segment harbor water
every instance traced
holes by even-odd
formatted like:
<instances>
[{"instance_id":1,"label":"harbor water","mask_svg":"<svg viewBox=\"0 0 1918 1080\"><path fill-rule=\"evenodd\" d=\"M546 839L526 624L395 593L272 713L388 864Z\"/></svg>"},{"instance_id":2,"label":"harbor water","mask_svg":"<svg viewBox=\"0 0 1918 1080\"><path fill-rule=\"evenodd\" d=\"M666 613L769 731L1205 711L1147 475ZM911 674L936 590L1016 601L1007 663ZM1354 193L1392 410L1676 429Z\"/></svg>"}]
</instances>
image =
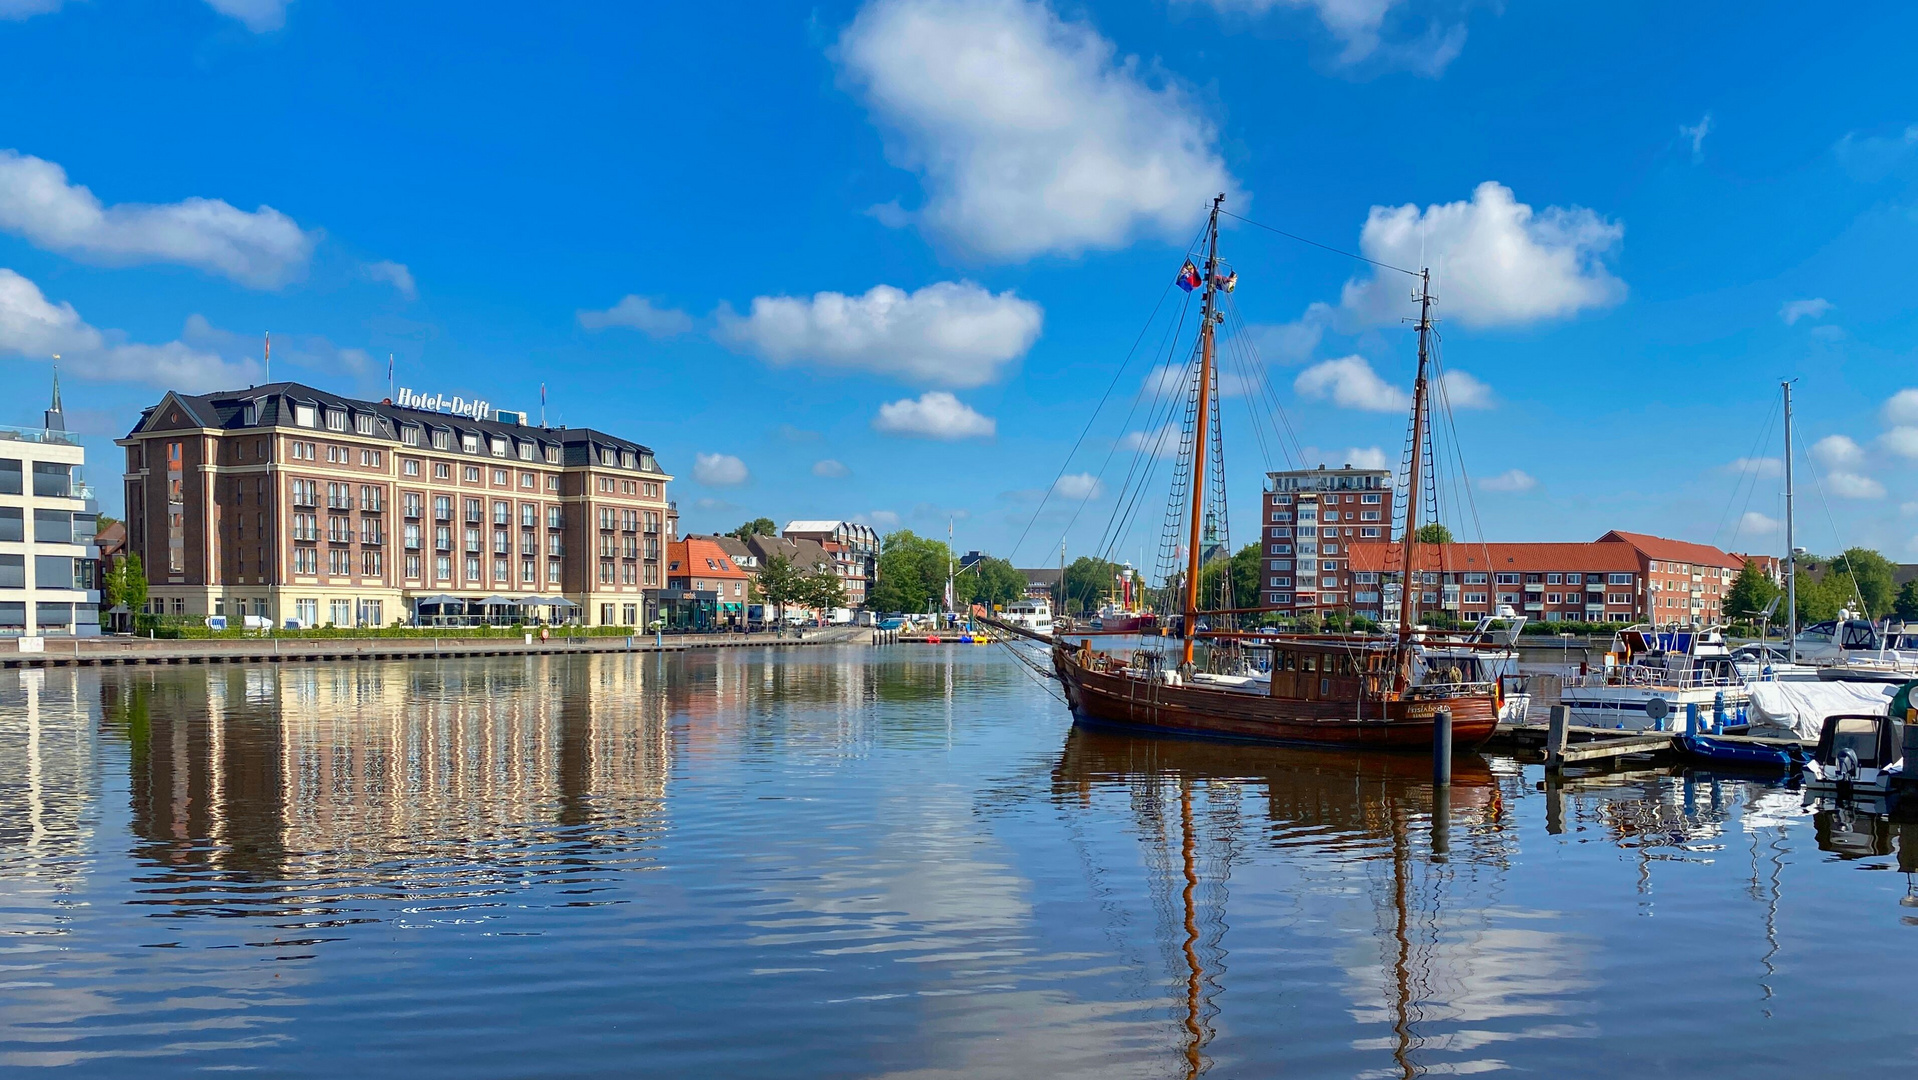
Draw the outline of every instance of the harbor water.
<instances>
[{"instance_id":1,"label":"harbor water","mask_svg":"<svg viewBox=\"0 0 1918 1080\"><path fill-rule=\"evenodd\" d=\"M1810 807L1781 780L1663 770L1556 779L1505 757L1462 755L1436 804L1429 760L1126 738L1075 729L1051 687L994 646L800 649L240 667L0 671L0 1068L13 1075L164 1077L239 1069L266 1076L1045 1077L1376 1077L1511 1072L1559 1076L1797 1076L1918 1071L1918 1028L1909 993L1918 963L1918 826Z\"/></svg>"}]
</instances>

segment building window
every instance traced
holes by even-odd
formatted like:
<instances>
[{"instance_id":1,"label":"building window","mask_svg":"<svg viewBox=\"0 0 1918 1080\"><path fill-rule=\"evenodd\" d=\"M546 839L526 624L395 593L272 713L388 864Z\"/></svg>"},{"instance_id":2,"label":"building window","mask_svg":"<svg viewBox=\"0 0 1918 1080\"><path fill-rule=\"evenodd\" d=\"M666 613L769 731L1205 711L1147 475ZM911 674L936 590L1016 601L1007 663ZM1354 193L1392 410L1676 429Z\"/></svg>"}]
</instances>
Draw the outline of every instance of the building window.
<instances>
[{"instance_id":1,"label":"building window","mask_svg":"<svg viewBox=\"0 0 1918 1080\"><path fill-rule=\"evenodd\" d=\"M419 430L418 425L406 424L401 427L400 437L403 445L416 446L420 445Z\"/></svg>"},{"instance_id":2,"label":"building window","mask_svg":"<svg viewBox=\"0 0 1918 1080\"><path fill-rule=\"evenodd\" d=\"M346 415L344 410L328 409L325 412L325 425L328 430L342 432L346 430Z\"/></svg>"},{"instance_id":3,"label":"building window","mask_svg":"<svg viewBox=\"0 0 1918 1080\"><path fill-rule=\"evenodd\" d=\"M1581 573L1567 573L1564 577L1565 584L1572 585L1577 585L1581 584Z\"/></svg>"},{"instance_id":4,"label":"building window","mask_svg":"<svg viewBox=\"0 0 1918 1080\"><path fill-rule=\"evenodd\" d=\"M436 556L435 561L436 579L443 582L450 581L452 574L452 561L450 556Z\"/></svg>"},{"instance_id":5,"label":"building window","mask_svg":"<svg viewBox=\"0 0 1918 1080\"><path fill-rule=\"evenodd\" d=\"M1513 573L1499 573L1496 578L1497 584L1504 586L1520 584L1520 575Z\"/></svg>"},{"instance_id":6,"label":"building window","mask_svg":"<svg viewBox=\"0 0 1918 1080\"><path fill-rule=\"evenodd\" d=\"M421 473L420 461L416 459L405 459L403 462L403 475L410 476L419 476Z\"/></svg>"},{"instance_id":7,"label":"building window","mask_svg":"<svg viewBox=\"0 0 1918 1080\"><path fill-rule=\"evenodd\" d=\"M406 555L405 560L405 576L410 580L419 580L421 576L422 560L420 555Z\"/></svg>"},{"instance_id":8,"label":"building window","mask_svg":"<svg viewBox=\"0 0 1918 1080\"><path fill-rule=\"evenodd\" d=\"M1607 583L1611 585L1631 585L1633 582L1633 575L1628 573L1613 573L1608 575Z\"/></svg>"},{"instance_id":9,"label":"building window","mask_svg":"<svg viewBox=\"0 0 1918 1080\"><path fill-rule=\"evenodd\" d=\"M492 469L492 485L504 487L509 485L509 474L508 470L502 469Z\"/></svg>"},{"instance_id":10,"label":"building window","mask_svg":"<svg viewBox=\"0 0 1918 1080\"><path fill-rule=\"evenodd\" d=\"M545 447L544 456L548 464L560 464L561 460L561 454L559 446L550 446Z\"/></svg>"},{"instance_id":11,"label":"building window","mask_svg":"<svg viewBox=\"0 0 1918 1080\"><path fill-rule=\"evenodd\" d=\"M358 434L369 436L374 434L374 421L372 416L364 414L355 415L355 428Z\"/></svg>"},{"instance_id":12,"label":"building window","mask_svg":"<svg viewBox=\"0 0 1918 1080\"><path fill-rule=\"evenodd\" d=\"M481 474L479 467L469 466L463 468L463 481L467 483L476 483L480 482Z\"/></svg>"},{"instance_id":13,"label":"building window","mask_svg":"<svg viewBox=\"0 0 1918 1080\"><path fill-rule=\"evenodd\" d=\"M521 563L521 583L528 586L537 585L537 564L534 558L522 558Z\"/></svg>"},{"instance_id":14,"label":"building window","mask_svg":"<svg viewBox=\"0 0 1918 1080\"><path fill-rule=\"evenodd\" d=\"M445 429L435 428L431 434L431 446L437 449L450 449L450 433Z\"/></svg>"},{"instance_id":15,"label":"building window","mask_svg":"<svg viewBox=\"0 0 1918 1080\"><path fill-rule=\"evenodd\" d=\"M468 453L477 453L479 450L479 442L477 433L467 432L461 433L461 448Z\"/></svg>"},{"instance_id":16,"label":"building window","mask_svg":"<svg viewBox=\"0 0 1918 1080\"><path fill-rule=\"evenodd\" d=\"M551 557L548 561L548 581L552 584L558 584L562 577L563 565L561 559Z\"/></svg>"},{"instance_id":17,"label":"building window","mask_svg":"<svg viewBox=\"0 0 1918 1080\"><path fill-rule=\"evenodd\" d=\"M492 457L503 457L507 456L507 448L506 439L499 437L494 437L489 440L489 451Z\"/></svg>"},{"instance_id":18,"label":"building window","mask_svg":"<svg viewBox=\"0 0 1918 1080\"><path fill-rule=\"evenodd\" d=\"M375 577L379 576L383 573L382 556L382 551L362 551L362 572L364 576Z\"/></svg>"}]
</instances>

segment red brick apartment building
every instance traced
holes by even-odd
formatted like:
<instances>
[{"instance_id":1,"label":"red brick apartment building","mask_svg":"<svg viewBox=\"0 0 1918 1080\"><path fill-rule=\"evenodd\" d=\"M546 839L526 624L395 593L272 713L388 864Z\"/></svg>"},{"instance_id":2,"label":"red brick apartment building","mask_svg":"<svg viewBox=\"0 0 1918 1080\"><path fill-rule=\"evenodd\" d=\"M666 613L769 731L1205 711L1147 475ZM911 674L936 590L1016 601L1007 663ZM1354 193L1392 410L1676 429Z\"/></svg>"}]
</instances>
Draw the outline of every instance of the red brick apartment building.
<instances>
[{"instance_id":1,"label":"red brick apartment building","mask_svg":"<svg viewBox=\"0 0 1918 1080\"><path fill-rule=\"evenodd\" d=\"M662 563L668 480L649 447L595 430L528 425L523 414L502 412L470 417L347 398L299 384L283 382L207 395L166 394L125 437L127 545L146 565L153 609L181 615L254 614L313 625L386 625L409 618L423 605L437 614L513 610L531 617L577 617L591 625L644 625L664 583Z\"/></svg>"},{"instance_id":2,"label":"red brick apartment building","mask_svg":"<svg viewBox=\"0 0 1918 1080\"><path fill-rule=\"evenodd\" d=\"M1387 470L1355 468L1348 464L1336 469L1324 468L1268 473L1262 505L1263 603L1283 614L1298 615L1354 609L1356 605L1349 552L1354 545L1387 543L1393 539L1394 496L1391 475Z\"/></svg>"},{"instance_id":3,"label":"red brick apartment building","mask_svg":"<svg viewBox=\"0 0 1918 1080\"><path fill-rule=\"evenodd\" d=\"M722 623L743 625L754 573L737 563L722 538L708 535L691 535L682 540L671 541L668 546L667 580L670 588L699 592L709 592L715 594L716 616Z\"/></svg>"},{"instance_id":4,"label":"red brick apartment building","mask_svg":"<svg viewBox=\"0 0 1918 1080\"><path fill-rule=\"evenodd\" d=\"M1709 546L1613 530L1591 543L1457 543L1417 547L1417 611L1449 611L1462 621L1473 621L1508 606L1534 620L1575 622L1654 622L1660 625L1706 625L1723 619L1723 602L1743 561ZM1375 618L1398 610L1403 554L1399 544L1360 544L1348 553L1355 613Z\"/></svg>"}]
</instances>

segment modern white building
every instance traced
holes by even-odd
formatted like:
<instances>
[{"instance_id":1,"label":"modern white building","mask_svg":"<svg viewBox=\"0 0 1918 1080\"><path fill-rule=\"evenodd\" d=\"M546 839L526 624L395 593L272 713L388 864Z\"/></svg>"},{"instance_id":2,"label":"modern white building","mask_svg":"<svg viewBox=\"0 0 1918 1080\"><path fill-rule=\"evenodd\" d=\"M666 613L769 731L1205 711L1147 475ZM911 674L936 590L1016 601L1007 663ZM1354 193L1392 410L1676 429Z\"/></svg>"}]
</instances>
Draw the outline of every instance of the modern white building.
<instances>
[{"instance_id":1,"label":"modern white building","mask_svg":"<svg viewBox=\"0 0 1918 1080\"><path fill-rule=\"evenodd\" d=\"M100 633L97 581L97 504L81 475L85 451L66 434L56 377L52 403L41 428L0 427L0 636L96 636Z\"/></svg>"}]
</instances>

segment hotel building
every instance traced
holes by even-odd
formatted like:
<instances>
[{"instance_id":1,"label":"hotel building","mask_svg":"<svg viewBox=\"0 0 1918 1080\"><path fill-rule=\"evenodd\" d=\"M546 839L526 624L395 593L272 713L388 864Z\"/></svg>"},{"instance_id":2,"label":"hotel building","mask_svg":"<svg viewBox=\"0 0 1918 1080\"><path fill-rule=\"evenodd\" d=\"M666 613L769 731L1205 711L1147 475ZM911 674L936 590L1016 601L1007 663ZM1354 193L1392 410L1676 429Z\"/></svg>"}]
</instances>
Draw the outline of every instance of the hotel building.
<instances>
[{"instance_id":1,"label":"hotel building","mask_svg":"<svg viewBox=\"0 0 1918 1080\"><path fill-rule=\"evenodd\" d=\"M0 427L0 637L93 636L100 634L96 503L80 474L85 450L67 436L57 382L42 428Z\"/></svg>"},{"instance_id":2,"label":"hotel building","mask_svg":"<svg viewBox=\"0 0 1918 1080\"><path fill-rule=\"evenodd\" d=\"M668 481L649 447L592 429L531 426L523 414L500 411L470 417L347 398L292 382L203 395L167 393L124 438L127 542L147 569L151 611L184 615L263 615L275 624L378 626L438 615L576 619L591 625L643 626L663 584Z\"/></svg>"},{"instance_id":3,"label":"hotel building","mask_svg":"<svg viewBox=\"0 0 1918 1080\"><path fill-rule=\"evenodd\" d=\"M1354 545L1386 543L1392 540L1394 503L1391 473L1385 470L1355 468L1348 464L1336 469L1319 468L1268 473L1263 499L1262 544L1263 605L1282 615L1295 616L1354 609L1356 605L1349 552Z\"/></svg>"}]
</instances>

